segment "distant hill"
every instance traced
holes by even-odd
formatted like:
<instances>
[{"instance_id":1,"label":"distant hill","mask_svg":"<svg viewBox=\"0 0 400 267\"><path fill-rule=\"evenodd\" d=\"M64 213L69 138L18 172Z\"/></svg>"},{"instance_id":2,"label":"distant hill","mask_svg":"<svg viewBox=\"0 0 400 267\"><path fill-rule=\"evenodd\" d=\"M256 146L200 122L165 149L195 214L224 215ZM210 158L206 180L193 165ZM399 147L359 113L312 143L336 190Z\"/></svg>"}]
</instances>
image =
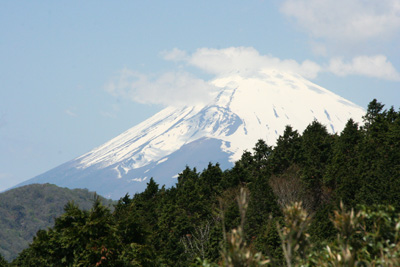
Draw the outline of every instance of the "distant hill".
<instances>
[{"instance_id":1,"label":"distant hill","mask_svg":"<svg viewBox=\"0 0 400 267\"><path fill-rule=\"evenodd\" d=\"M83 209L91 209L94 198L94 193L90 192L86 189L73 189L63 188L50 184L32 184L0 193L0 253L5 259L9 261L13 259L31 242L33 237L39 229L45 229L54 225L54 218L60 216L64 211L64 207L70 200ZM100 197L104 205L111 206L113 202L104 198Z\"/></svg>"}]
</instances>

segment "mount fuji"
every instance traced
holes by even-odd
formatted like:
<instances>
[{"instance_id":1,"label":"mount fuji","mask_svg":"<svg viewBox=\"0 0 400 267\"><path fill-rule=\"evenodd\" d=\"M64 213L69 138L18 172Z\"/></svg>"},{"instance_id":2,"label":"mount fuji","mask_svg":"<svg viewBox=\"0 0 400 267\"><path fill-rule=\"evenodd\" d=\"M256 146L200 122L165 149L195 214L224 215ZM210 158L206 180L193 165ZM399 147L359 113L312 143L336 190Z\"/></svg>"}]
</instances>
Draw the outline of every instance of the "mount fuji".
<instances>
[{"instance_id":1,"label":"mount fuji","mask_svg":"<svg viewBox=\"0 0 400 267\"><path fill-rule=\"evenodd\" d=\"M277 139L283 132L287 124L301 132L315 119L324 124L330 133L339 133L350 118L360 123L365 110L345 99L309 81L299 75L273 70L265 70L252 76L236 74L232 74L213 80L213 85L220 90L215 93L209 103L190 106L168 107L141 123L102 145L83 155L42 174L24 182L17 186L35 183L50 183L71 188L87 188L107 197L117 199L128 193L132 194L144 190L149 179L153 177L157 183L168 187L175 184L177 175L187 166L194 167L201 171L210 162L219 163L222 169L230 168L236 160L240 159L243 151L253 148L258 139L263 139L270 145L274 145Z\"/></svg>"}]
</instances>

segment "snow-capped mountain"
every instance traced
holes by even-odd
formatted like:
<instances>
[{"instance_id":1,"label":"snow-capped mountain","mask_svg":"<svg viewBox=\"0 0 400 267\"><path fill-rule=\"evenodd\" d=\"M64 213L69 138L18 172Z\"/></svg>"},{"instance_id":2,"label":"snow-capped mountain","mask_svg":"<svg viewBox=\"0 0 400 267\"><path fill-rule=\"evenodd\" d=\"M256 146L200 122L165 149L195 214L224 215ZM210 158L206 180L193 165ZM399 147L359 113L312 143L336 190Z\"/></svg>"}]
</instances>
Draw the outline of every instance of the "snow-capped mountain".
<instances>
[{"instance_id":1,"label":"snow-capped mountain","mask_svg":"<svg viewBox=\"0 0 400 267\"><path fill-rule=\"evenodd\" d=\"M39 183L51 183L72 188L87 188L105 196L117 199L129 192L131 195L144 189L149 178L153 177L157 183L170 186L176 183L177 174L183 170L186 165L202 170L210 162L219 162L222 168L232 167L234 161L238 160L244 151L252 149L259 138L273 146L287 124L301 132L315 119L325 125L330 132L341 132L349 118L360 121L365 112L362 108L335 94L297 75L272 70L261 72L257 75L245 77L239 74L231 75L214 80L213 84L220 89L214 96L210 103L195 106L167 107L152 117L93 150L75 159L27 181L22 184Z\"/></svg>"}]
</instances>

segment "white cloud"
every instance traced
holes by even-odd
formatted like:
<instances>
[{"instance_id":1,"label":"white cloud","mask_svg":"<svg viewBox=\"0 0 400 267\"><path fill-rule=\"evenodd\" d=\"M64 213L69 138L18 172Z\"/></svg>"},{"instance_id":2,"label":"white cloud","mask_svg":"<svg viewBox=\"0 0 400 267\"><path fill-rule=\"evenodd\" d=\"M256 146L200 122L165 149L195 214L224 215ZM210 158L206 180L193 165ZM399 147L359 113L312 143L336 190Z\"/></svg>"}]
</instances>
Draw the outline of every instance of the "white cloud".
<instances>
[{"instance_id":1,"label":"white cloud","mask_svg":"<svg viewBox=\"0 0 400 267\"><path fill-rule=\"evenodd\" d=\"M324 72L331 72L338 76L357 75L397 81L399 80L400 74L388 60L384 55L364 56L358 56L347 62L340 58L332 58L328 64L321 65L309 60L306 60L300 63L291 59L281 59L268 55L260 55L258 51L251 47L231 47L224 49L215 49L205 48L199 49L191 55L185 54L183 61L202 70L217 76L222 76L234 73L239 73L243 75L253 75L258 73L263 69L275 69L287 72L294 72L310 79L316 78L319 73ZM177 50L173 50L171 54L165 53L165 58L175 61L179 60L173 55L184 53L176 53Z\"/></svg>"},{"instance_id":2,"label":"white cloud","mask_svg":"<svg viewBox=\"0 0 400 267\"><path fill-rule=\"evenodd\" d=\"M299 25L314 37L331 40L338 40L342 42L357 42L370 40L374 38L387 38L400 31L400 1L398 0L334 0L286 0L281 7L281 12L290 17L294 18Z\"/></svg>"},{"instance_id":3,"label":"white cloud","mask_svg":"<svg viewBox=\"0 0 400 267\"><path fill-rule=\"evenodd\" d=\"M221 76L233 73L240 73L243 75L249 75L256 74L263 69L276 69L288 72L294 72L302 75L308 78L315 78L322 68L319 65L311 61L307 60L301 63L290 59L283 60L269 55L260 55L258 51L251 47L231 47L223 49L201 48L191 55L185 55L185 57L181 57L182 53L177 53L176 49L172 50L171 53L164 53L164 58L168 60L176 61L180 60L216 76Z\"/></svg>"},{"instance_id":4,"label":"white cloud","mask_svg":"<svg viewBox=\"0 0 400 267\"><path fill-rule=\"evenodd\" d=\"M375 56L359 56L354 58L349 62L345 62L340 58L332 58L327 69L327 70L339 76L354 75L360 75L379 78L383 79L396 81L400 81L400 75L386 57L382 55L377 55Z\"/></svg>"},{"instance_id":5,"label":"white cloud","mask_svg":"<svg viewBox=\"0 0 400 267\"><path fill-rule=\"evenodd\" d=\"M213 85L186 72L171 72L165 73L154 79L150 79L149 76L126 69L123 69L118 78L111 81L105 86L105 89L112 94L118 96L126 97L136 102L145 103L167 105L186 105L195 104L203 102L207 102L210 98L210 93L215 89Z\"/></svg>"}]
</instances>

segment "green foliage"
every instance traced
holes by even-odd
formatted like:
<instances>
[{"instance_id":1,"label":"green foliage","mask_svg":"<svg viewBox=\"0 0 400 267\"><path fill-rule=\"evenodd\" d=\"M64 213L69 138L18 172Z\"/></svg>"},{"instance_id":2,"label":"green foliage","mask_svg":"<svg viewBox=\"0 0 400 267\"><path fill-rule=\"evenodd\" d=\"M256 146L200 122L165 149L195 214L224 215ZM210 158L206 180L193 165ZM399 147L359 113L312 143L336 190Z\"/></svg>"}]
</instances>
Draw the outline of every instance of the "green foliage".
<instances>
[{"instance_id":1,"label":"green foliage","mask_svg":"<svg viewBox=\"0 0 400 267\"><path fill-rule=\"evenodd\" d=\"M89 210L93 203L93 193L85 189L77 189L71 190L66 188L62 188L49 184L33 184L9 190L0 194L0 252L6 260L10 261L16 257L23 249L27 248L37 231L41 229L45 229L54 225L55 218L60 216L64 211L64 207L69 201L73 201L83 209ZM101 198L104 205L111 205L113 201Z\"/></svg>"},{"instance_id":2,"label":"green foliage","mask_svg":"<svg viewBox=\"0 0 400 267\"><path fill-rule=\"evenodd\" d=\"M286 170L293 165L297 165L300 163L301 155L301 139L299 133L290 126L286 126L283 135L278 138L276 147L274 148L270 159L269 159L273 173L280 174Z\"/></svg>"},{"instance_id":3,"label":"green foliage","mask_svg":"<svg viewBox=\"0 0 400 267\"><path fill-rule=\"evenodd\" d=\"M301 156L300 165L302 169L302 173L301 177L305 187L306 193L312 196L311 208L313 211L317 210L324 200L323 178L331 156L332 145L334 141L334 137L328 133L325 126L314 120L304 131L301 140Z\"/></svg>"},{"instance_id":4,"label":"green foliage","mask_svg":"<svg viewBox=\"0 0 400 267\"><path fill-rule=\"evenodd\" d=\"M4 267L8 266L8 263L0 253L0 267Z\"/></svg>"},{"instance_id":5,"label":"green foliage","mask_svg":"<svg viewBox=\"0 0 400 267\"><path fill-rule=\"evenodd\" d=\"M278 222L277 227L281 239L284 258L287 266L295 266L299 265L305 258L308 253L310 248L309 235L307 231L310 225L311 220L305 209L303 209L301 203L296 202L290 206L287 206L283 211L284 215L284 219L285 225L281 226Z\"/></svg>"},{"instance_id":6,"label":"green foliage","mask_svg":"<svg viewBox=\"0 0 400 267\"><path fill-rule=\"evenodd\" d=\"M39 230L32 243L13 263L16 266L111 266L152 266L153 260L153 253L144 245L133 243L126 243L121 240L122 236L118 234L118 229L117 224L109 209L101 204L97 197L91 209L87 211L80 210L75 204L68 203L65 208L65 213L60 217L56 219L55 227L46 231Z\"/></svg>"},{"instance_id":7,"label":"green foliage","mask_svg":"<svg viewBox=\"0 0 400 267\"><path fill-rule=\"evenodd\" d=\"M240 225L236 228L232 229L229 233L226 233L225 228L223 229L224 233L224 240L221 252L222 256L222 266L262 266L266 265L269 261L264 259L261 253L255 252L247 243L245 239L244 228L246 213L248 206L248 192L244 188L240 188L240 193L237 199L239 209L240 213Z\"/></svg>"},{"instance_id":8,"label":"green foliage","mask_svg":"<svg viewBox=\"0 0 400 267\"><path fill-rule=\"evenodd\" d=\"M400 207L400 197L398 193L400 189L400 181L399 177L400 165L400 112L395 112L393 108L389 110L382 110L383 105L376 103L372 103L377 107L369 109L366 118L366 127L364 127L364 136L360 150L360 161L358 165L358 175L361 180L360 190L357 192L356 199L357 203L372 204L391 204L398 208Z\"/></svg>"},{"instance_id":9,"label":"green foliage","mask_svg":"<svg viewBox=\"0 0 400 267\"><path fill-rule=\"evenodd\" d=\"M360 211L356 212L352 209L348 211L342 205L340 210L334 212L332 221L338 233L336 240L327 244L325 249L313 252L310 257L310 261L318 265L329 266L398 266L400 263L400 242L399 238L400 224L399 214L394 214L394 209L390 206L374 206L371 208L364 206L359 207Z\"/></svg>"},{"instance_id":10,"label":"green foliage","mask_svg":"<svg viewBox=\"0 0 400 267\"><path fill-rule=\"evenodd\" d=\"M332 159L331 163L328 167L324 180L324 184L336 192L335 196L337 201L343 201L345 205L355 206L355 197L357 190L359 190L361 182L359 178L357 165L360 163L360 155L359 151L363 136L363 133L359 130L358 125L350 118L341 134L336 140L333 146Z\"/></svg>"}]
</instances>

